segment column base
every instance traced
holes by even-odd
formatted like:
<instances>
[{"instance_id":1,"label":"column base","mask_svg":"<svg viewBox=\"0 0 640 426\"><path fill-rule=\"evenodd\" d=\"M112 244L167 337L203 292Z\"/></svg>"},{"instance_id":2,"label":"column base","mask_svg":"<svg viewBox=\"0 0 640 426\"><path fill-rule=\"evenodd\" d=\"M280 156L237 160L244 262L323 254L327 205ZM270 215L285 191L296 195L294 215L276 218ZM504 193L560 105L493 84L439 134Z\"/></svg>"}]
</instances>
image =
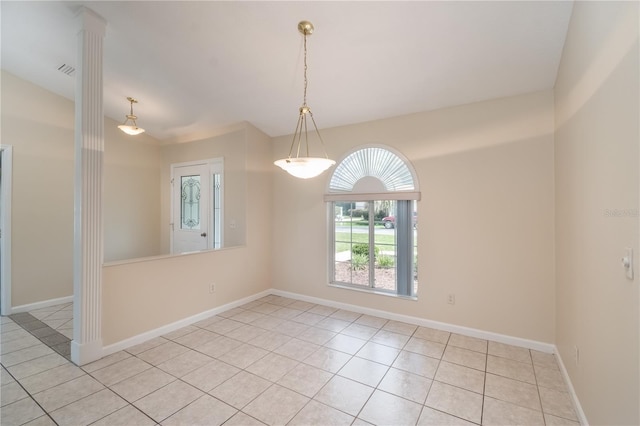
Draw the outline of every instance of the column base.
<instances>
[{"instance_id":1,"label":"column base","mask_svg":"<svg viewBox=\"0 0 640 426\"><path fill-rule=\"evenodd\" d=\"M103 346L101 340L81 344L73 340L71 343L71 358L72 362L79 366L81 366L97 360L103 357Z\"/></svg>"}]
</instances>

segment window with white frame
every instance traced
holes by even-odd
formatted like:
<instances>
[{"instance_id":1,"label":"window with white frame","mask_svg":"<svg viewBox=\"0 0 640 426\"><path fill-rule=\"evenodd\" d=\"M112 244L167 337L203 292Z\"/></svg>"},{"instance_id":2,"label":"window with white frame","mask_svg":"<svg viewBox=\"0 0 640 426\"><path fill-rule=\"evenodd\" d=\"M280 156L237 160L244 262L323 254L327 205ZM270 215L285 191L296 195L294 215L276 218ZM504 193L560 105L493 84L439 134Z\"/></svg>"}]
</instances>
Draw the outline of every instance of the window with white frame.
<instances>
[{"instance_id":1,"label":"window with white frame","mask_svg":"<svg viewBox=\"0 0 640 426\"><path fill-rule=\"evenodd\" d=\"M370 291L412 297L417 297L417 202L420 198L415 175L408 161L388 147L372 146L359 149L346 156L334 169L325 199L328 203L330 246L330 284Z\"/></svg>"}]
</instances>

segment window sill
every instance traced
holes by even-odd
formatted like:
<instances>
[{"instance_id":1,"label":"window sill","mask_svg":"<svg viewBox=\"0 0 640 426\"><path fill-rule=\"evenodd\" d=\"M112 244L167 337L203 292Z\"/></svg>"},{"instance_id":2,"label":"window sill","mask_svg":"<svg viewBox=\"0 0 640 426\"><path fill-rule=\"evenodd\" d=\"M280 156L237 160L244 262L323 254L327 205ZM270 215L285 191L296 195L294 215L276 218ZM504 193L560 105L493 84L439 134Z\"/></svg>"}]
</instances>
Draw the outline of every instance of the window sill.
<instances>
[{"instance_id":1,"label":"window sill","mask_svg":"<svg viewBox=\"0 0 640 426\"><path fill-rule=\"evenodd\" d=\"M377 290L373 288L358 287L344 283L330 282L327 286L331 287L349 290L365 293L379 295L396 298L412 301L417 301L419 297L415 296L411 296L401 295L393 293L386 291Z\"/></svg>"}]
</instances>

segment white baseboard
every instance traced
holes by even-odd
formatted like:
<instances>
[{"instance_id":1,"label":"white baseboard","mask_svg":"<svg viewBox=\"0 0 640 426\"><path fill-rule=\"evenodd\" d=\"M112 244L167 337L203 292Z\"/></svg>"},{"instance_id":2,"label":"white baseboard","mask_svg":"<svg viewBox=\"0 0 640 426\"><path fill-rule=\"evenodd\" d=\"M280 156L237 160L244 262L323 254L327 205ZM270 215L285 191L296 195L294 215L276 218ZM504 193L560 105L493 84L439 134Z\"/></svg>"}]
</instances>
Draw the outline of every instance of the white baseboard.
<instances>
[{"instance_id":1,"label":"white baseboard","mask_svg":"<svg viewBox=\"0 0 640 426\"><path fill-rule=\"evenodd\" d=\"M233 302L217 307L183 319L149 331L126 339L110 345L103 347L103 357L142 343L149 340L166 334L218 314L272 294L272 291L269 289Z\"/></svg>"},{"instance_id":2,"label":"white baseboard","mask_svg":"<svg viewBox=\"0 0 640 426\"><path fill-rule=\"evenodd\" d=\"M515 337L481 330L467 327L461 326L405 315L344 303L299 294L275 289L270 292L275 295L338 308L360 313L427 327L459 334L493 341L534 350L547 353L556 353L555 345L547 343Z\"/></svg>"},{"instance_id":3,"label":"white baseboard","mask_svg":"<svg viewBox=\"0 0 640 426\"><path fill-rule=\"evenodd\" d=\"M68 296L66 297L56 298L34 303L17 306L11 308L11 314L26 312L66 303L73 302L73 296Z\"/></svg>"},{"instance_id":4,"label":"white baseboard","mask_svg":"<svg viewBox=\"0 0 640 426\"><path fill-rule=\"evenodd\" d=\"M570 394L573 404L575 410L579 421L582 426L588 426L588 421L579 401L578 397L573 386L563 361L561 356L556 346L555 350L556 356L561 372Z\"/></svg>"}]
</instances>

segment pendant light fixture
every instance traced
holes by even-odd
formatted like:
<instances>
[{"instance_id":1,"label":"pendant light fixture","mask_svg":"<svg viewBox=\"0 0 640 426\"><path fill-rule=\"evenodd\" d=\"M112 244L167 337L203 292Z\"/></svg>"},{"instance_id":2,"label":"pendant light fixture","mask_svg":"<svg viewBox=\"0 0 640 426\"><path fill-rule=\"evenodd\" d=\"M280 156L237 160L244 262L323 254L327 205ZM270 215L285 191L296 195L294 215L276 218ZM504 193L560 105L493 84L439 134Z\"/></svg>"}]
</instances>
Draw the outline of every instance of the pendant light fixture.
<instances>
[{"instance_id":1,"label":"pendant light fixture","mask_svg":"<svg viewBox=\"0 0 640 426\"><path fill-rule=\"evenodd\" d=\"M301 21L298 25L298 31L304 35L304 88L303 103L299 110L299 116L288 157L274 162L274 164L280 167L293 176L304 179L315 177L319 175L330 167L336 162L328 158L323 141L314 119L310 108L307 104L307 87L308 83L307 74L307 37L313 33L314 28L311 22L305 21ZM324 157L313 157L309 156L309 141L307 117L311 117L311 122L324 151ZM303 142L304 137L304 149L303 156L300 156ZM292 157L294 150L296 146L295 157Z\"/></svg>"},{"instance_id":2,"label":"pendant light fixture","mask_svg":"<svg viewBox=\"0 0 640 426\"><path fill-rule=\"evenodd\" d=\"M130 114L126 115L126 119L123 124L118 126L119 129L126 133L130 135L137 135L146 131L142 128L138 127L136 122L137 116L133 114L133 104L138 102L137 100L127 96L127 99L130 103Z\"/></svg>"}]
</instances>

